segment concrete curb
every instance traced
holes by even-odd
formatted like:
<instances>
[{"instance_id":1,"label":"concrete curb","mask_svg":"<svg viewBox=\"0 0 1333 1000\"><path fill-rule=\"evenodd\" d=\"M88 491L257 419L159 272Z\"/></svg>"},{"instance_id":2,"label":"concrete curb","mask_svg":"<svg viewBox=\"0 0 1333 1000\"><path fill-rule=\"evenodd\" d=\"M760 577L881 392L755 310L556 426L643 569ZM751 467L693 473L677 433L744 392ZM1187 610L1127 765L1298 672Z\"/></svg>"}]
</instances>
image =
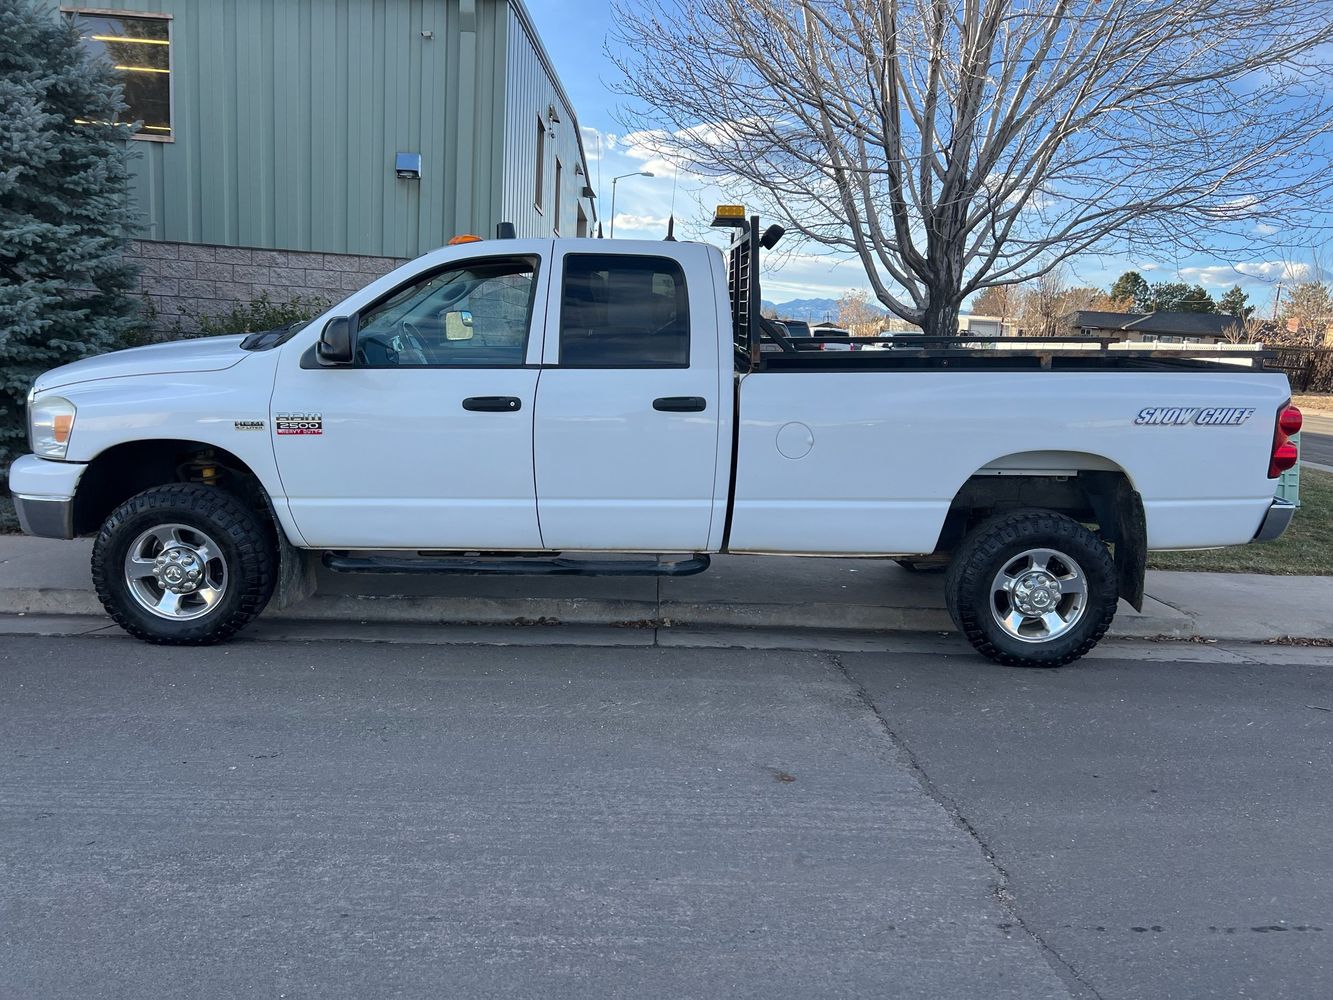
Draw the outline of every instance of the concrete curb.
<instances>
[{"instance_id":1,"label":"concrete curb","mask_svg":"<svg viewBox=\"0 0 1333 1000\"><path fill-rule=\"evenodd\" d=\"M575 598L509 598L318 595L287 609L266 611L259 621L346 623L400 625L499 626L541 621L570 626L599 626L664 623L703 628L777 629L846 632L952 633L955 629L943 608L819 603L791 604L614 600ZM105 613L91 591L60 589L0 588L0 614L102 617ZM1121 637L1152 638L1158 637L1185 638L1196 634L1193 618L1162 606L1164 613L1137 614L1123 605L1110 634ZM1209 637L1249 641L1255 636L1229 635Z\"/></svg>"},{"instance_id":2,"label":"concrete curb","mask_svg":"<svg viewBox=\"0 0 1333 1000\"><path fill-rule=\"evenodd\" d=\"M941 577L913 575L883 561L717 556L709 573L681 579L622 578L357 577L323 573L316 595L288 609L269 608L257 623L323 623L328 632L377 626L486 628L551 623L585 631L630 624L632 632L669 624L694 629L769 630L850 637L852 633L951 634L953 629L945 608ZM1121 604L1110 638L1203 638L1252 643L1287 636L1333 639L1333 623L1322 611L1333 606L1333 577L1281 578L1253 575L1151 571L1142 614ZM16 537L0 539L0 615L105 617L88 580L89 541L70 543Z\"/></svg>"}]
</instances>

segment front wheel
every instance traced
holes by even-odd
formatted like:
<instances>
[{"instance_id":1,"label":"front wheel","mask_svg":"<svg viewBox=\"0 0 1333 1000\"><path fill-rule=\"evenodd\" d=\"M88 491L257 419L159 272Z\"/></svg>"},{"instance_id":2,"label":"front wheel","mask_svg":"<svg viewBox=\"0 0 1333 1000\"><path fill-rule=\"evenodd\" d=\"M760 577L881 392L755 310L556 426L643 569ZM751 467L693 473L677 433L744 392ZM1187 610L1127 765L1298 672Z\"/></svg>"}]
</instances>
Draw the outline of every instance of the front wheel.
<instances>
[{"instance_id":1,"label":"front wheel","mask_svg":"<svg viewBox=\"0 0 1333 1000\"><path fill-rule=\"evenodd\" d=\"M1003 514L982 523L968 535L955 553L946 581L946 598L953 621L977 651L1001 664L1016 666L1051 667L1067 664L1083 656L1099 642L1114 618L1118 600L1115 565L1105 544L1083 525L1065 515L1035 510Z\"/></svg>"},{"instance_id":2,"label":"front wheel","mask_svg":"<svg viewBox=\"0 0 1333 1000\"><path fill-rule=\"evenodd\" d=\"M105 521L93 547L92 574L98 597L110 616L131 635L152 643L175 645L205 645L225 641L255 618L267 604L275 587L275 553L271 534L249 508L233 495L214 488L185 483L152 488L123 502Z\"/></svg>"}]
</instances>

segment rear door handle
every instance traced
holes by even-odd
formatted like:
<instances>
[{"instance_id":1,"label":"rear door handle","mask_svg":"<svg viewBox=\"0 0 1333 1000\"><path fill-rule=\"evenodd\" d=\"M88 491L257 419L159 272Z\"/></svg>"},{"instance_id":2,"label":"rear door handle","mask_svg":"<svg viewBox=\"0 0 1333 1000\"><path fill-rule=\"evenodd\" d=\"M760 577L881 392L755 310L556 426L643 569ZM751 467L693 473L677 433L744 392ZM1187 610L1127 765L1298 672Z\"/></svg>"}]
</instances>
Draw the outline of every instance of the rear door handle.
<instances>
[{"instance_id":1,"label":"rear door handle","mask_svg":"<svg viewBox=\"0 0 1333 1000\"><path fill-rule=\"evenodd\" d=\"M707 403L705 397L691 396L675 396L673 397L660 397L654 400L653 404L654 410L669 412L700 412L705 410Z\"/></svg>"},{"instance_id":2,"label":"rear door handle","mask_svg":"<svg viewBox=\"0 0 1333 1000\"><path fill-rule=\"evenodd\" d=\"M465 398L462 402L463 409L470 411L495 412L511 412L520 410L522 404L520 398L508 396L478 396Z\"/></svg>"}]
</instances>

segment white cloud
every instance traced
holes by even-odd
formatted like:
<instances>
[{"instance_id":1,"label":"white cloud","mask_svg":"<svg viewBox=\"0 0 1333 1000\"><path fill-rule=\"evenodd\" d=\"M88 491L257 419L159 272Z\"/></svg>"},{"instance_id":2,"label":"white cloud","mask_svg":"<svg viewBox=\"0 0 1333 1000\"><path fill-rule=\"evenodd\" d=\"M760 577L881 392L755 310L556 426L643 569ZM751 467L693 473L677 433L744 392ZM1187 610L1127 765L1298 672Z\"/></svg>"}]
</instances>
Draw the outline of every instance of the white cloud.
<instances>
[{"instance_id":1,"label":"white cloud","mask_svg":"<svg viewBox=\"0 0 1333 1000\"><path fill-rule=\"evenodd\" d=\"M1280 281L1287 282L1307 280L1314 273L1310 264L1285 261L1263 261L1259 262L1239 262L1228 264L1197 267L1183 267L1179 269L1180 280L1215 288L1228 288L1236 284L1250 288L1267 288Z\"/></svg>"},{"instance_id":2,"label":"white cloud","mask_svg":"<svg viewBox=\"0 0 1333 1000\"><path fill-rule=\"evenodd\" d=\"M668 215L637 214L621 212L617 212L615 219L616 234L621 237L642 236L650 238L664 236L668 223Z\"/></svg>"},{"instance_id":3,"label":"white cloud","mask_svg":"<svg viewBox=\"0 0 1333 1000\"><path fill-rule=\"evenodd\" d=\"M766 268L761 280L763 297L769 301L778 302L807 298L836 298L851 289L869 289L869 282L859 259L845 256L794 253L778 259L775 267Z\"/></svg>"}]
</instances>

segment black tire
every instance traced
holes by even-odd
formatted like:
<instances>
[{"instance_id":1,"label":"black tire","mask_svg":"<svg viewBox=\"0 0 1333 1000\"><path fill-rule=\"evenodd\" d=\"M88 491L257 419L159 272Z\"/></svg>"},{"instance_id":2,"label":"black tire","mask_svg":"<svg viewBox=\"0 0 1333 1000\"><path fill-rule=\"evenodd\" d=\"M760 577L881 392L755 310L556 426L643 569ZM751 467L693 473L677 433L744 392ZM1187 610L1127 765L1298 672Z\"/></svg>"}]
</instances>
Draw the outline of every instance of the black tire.
<instances>
[{"instance_id":1,"label":"black tire","mask_svg":"<svg viewBox=\"0 0 1333 1000\"><path fill-rule=\"evenodd\" d=\"M1118 600L1116 571L1108 547L1087 528L1067 516L1048 511L1028 510L1003 514L987 520L970 532L956 551L945 583L947 607L955 624L977 651L1003 665L1027 667L1056 667L1080 659L1099 642L1114 618ZM1048 640L1015 638L998 620L992 584L999 574L1027 551L1044 548L1072 558L1083 573L1086 597L1082 613L1068 630Z\"/></svg>"},{"instance_id":2,"label":"black tire","mask_svg":"<svg viewBox=\"0 0 1333 1000\"><path fill-rule=\"evenodd\" d=\"M940 573L946 571L950 564L946 562L934 562L922 560L902 559L893 560L901 567L908 572L924 574L929 573Z\"/></svg>"},{"instance_id":3,"label":"black tire","mask_svg":"<svg viewBox=\"0 0 1333 1000\"><path fill-rule=\"evenodd\" d=\"M219 489L191 484L175 484L152 488L125 501L107 517L94 543L91 572L98 597L110 616L128 633L150 643L170 645L206 645L224 642L249 623L267 606L276 582L275 544L271 529L238 498ZM125 567L130 548L142 535L158 526L175 524L195 529L215 542L226 574L215 605L189 620L170 620L148 611L133 594Z\"/></svg>"}]
</instances>

